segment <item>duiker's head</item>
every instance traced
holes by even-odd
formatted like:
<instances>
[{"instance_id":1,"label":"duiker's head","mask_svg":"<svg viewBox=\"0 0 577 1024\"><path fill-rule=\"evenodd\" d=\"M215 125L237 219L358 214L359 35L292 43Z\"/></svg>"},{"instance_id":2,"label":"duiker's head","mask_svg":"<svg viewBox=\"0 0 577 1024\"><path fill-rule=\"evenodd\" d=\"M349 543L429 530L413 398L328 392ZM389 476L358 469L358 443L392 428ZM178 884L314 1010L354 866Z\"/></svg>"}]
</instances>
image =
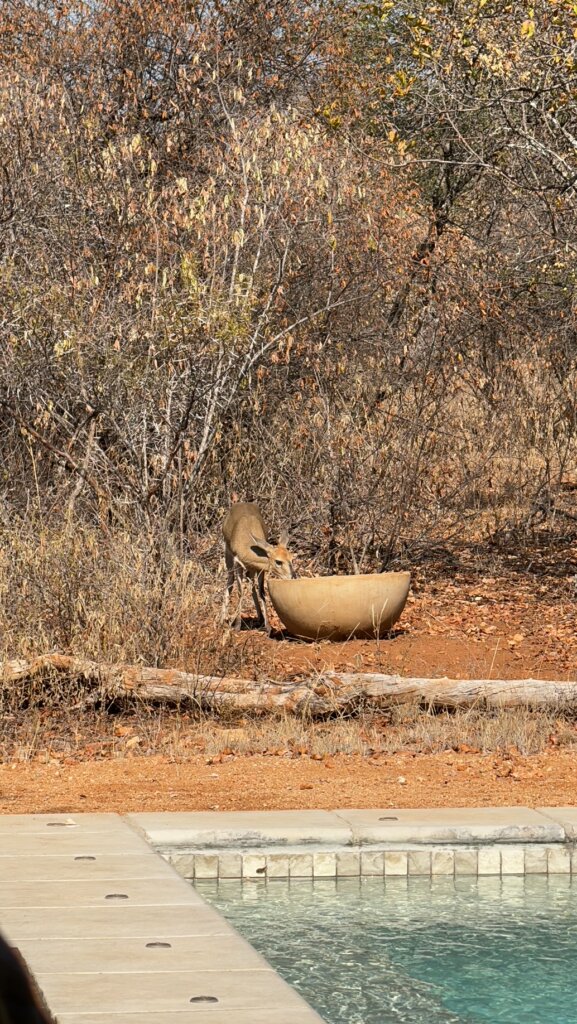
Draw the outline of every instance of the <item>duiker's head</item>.
<instances>
[{"instance_id":1,"label":"duiker's head","mask_svg":"<svg viewBox=\"0 0 577 1024\"><path fill-rule=\"evenodd\" d=\"M263 564L263 569L271 576L284 579L294 578L296 574L293 567L293 554L287 549L288 534L283 532L278 545L274 545L265 540L254 537L252 539L251 550L261 562L266 560L267 565Z\"/></svg>"}]
</instances>

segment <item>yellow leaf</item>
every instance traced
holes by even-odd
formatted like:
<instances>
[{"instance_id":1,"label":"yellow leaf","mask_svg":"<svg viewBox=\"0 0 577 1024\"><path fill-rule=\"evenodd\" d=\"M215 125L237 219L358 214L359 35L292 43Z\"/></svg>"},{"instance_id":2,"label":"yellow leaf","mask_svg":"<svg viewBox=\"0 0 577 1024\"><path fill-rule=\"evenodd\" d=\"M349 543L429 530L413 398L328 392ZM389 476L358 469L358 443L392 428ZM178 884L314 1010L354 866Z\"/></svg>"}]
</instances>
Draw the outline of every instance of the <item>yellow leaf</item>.
<instances>
[{"instance_id":1,"label":"yellow leaf","mask_svg":"<svg viewBox=\"0 0 577 1024\"><path fill-rule=\"evenodd\" d=\"M535 31L535 22L531 19L527 19L522 23L521 30L521 35L525 38L530 39L534 35Z\"/></svg>"}]
</instances>

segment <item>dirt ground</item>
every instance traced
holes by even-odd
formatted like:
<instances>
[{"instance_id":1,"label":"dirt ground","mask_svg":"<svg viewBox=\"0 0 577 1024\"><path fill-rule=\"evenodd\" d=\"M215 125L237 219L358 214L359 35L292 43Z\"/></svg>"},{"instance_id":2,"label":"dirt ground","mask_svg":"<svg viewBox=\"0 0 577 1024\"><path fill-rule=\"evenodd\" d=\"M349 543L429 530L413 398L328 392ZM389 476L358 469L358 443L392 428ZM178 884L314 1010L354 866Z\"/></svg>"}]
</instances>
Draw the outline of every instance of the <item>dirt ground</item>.
<instances>
[{"instance_id":1,"label":"dirt ground","mask_svg":"<svg viewBox=\"0 0 577 1024\"><path fill-rule=\"evenodd\" d=\"M287 760L260 755L230 758L219 764L208 764L206 758L194 756L178 764L160 755L59 765L25 763L0 766L0 813L111 811L122 813L149 811L309 808L407 807L517 805L542 806L565 806L577 803L577 750L548 750L534 757L463 754L446 752L435 755L397 754L389 757L335 755L330 758Z\"/></svg>"},{"instance_id":2,"label":"dirt ground","mask_svg":"<svg viewBox=\"0 0 577 1024\"><path fill-rule=\"evenodd\" d=\"M14 742L13 753L0 766L0 813L280 808L403 807L486 805L569 805L577 803L577 729L574 722L545 724L542 738L528 754L522 742L504 737L475 745L462 741L456 721L445 742L399 743L400 749L378 750L371 741L361 753L338 750L343 723L323 726L326 733L335 728L333 747L325 735L326 749L281 738L266 749L225 741L212 753L205 737L222 726L205 722L200 740L194 723L179 720L175 739L176 710L169 722L143 727L142 720L121 716L104 728L47 715ZM230 647L244 677L296 678L327 669L391 672L416 676L468 678L536 678L577 681L577 549L567 551L562 575L555 571L555 564L513 564L505 571L482 572L462 565L453 575L415 574L412 594L394 635L382 641L310 644L286 640L278 633L270 639L249 628L222 638Z\"/></svg>"}]
</instances>

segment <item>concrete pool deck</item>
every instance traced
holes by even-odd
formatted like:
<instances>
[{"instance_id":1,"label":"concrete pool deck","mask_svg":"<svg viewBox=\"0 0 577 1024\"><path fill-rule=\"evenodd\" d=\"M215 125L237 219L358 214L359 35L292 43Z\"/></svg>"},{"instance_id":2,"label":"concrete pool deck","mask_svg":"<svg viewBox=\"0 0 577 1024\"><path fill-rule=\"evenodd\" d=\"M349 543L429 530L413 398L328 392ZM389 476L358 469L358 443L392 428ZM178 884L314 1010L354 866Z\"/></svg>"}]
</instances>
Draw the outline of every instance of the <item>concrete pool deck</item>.
<instances>
[{"instance_id":1,"label":"concrete pool deck","mask_svg":"<svg viewBox=\"0 0 577 1024\"><path fill-rule=\"evenodd\" d=\"M12 946L17 946L33 973L48 1006L60 1024L171 1024L197 1024L207 1019L214 1024L319 1024L320 1018L276 973L136 832L129 822L114 815L66 815L0 816L0 929Z\"/></svg>"},{"instance_id":2,"label":"concrete pool deck","mask_svg":"<svg viewBox=\"0 0 577 1024\"><path fill-rule=\"evenodd\" d=\"M61 1024L171 1024L272 1024L319 1024L321 1019L182 877L267 879L360 876L462 875L469 874L577 873L577 807L532 809L515 807L478 809L209 812L150 814L56 814L0 816L0 930L26 959L53 1014Z\"/></svg>"}]
</instances>

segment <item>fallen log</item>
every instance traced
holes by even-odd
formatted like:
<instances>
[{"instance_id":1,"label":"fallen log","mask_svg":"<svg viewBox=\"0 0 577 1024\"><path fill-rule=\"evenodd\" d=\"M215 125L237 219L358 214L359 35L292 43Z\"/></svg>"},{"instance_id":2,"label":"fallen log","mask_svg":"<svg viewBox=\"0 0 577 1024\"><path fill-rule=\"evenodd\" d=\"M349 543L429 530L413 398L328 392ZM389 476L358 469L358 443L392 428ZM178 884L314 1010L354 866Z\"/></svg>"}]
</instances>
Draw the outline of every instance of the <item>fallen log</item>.
<instances>
[{"instance_id":1,"label":"fallen log","mask_svg":"<svg viewBox=\"0 0 577 1024\"><path fill-rule=\"evenodd\" d=\"M367 703L382 706L401 703L415 703L430 709L525 707L568 712L577 710L577 683L548 680L525 679L503 680L407 678L396 675L331 673L330 678L334 681L338 680L344 688L360 687L363 697Z\"/></svg>"},{"instance_id":2,"label":"fallen log","mask_svg":"<svg viewBox=\"0 0 577 1024\"><path fill-rule=\"evenodd\" d=\"M27 661L17 660L0 663L0 683L4 686L19 684L23 686L56 678L61 686L63 678L86 686L86 704L93 704L96 698L103 702L138 702L184 704L214 713L246 712L295 714L304 717L325 717L337 714L354 714L362 708L386 709L399 704L412 703L429 710L468 708L486 709L520 707L577 714L577 683L536 679L485 680L414 678L374 673L346 673L328 672L305 680L261 681L224 676L210 676L173 669L162 669L133 665L102 664L82 658L53 654Z\"/></svg>"}]
</instances>

